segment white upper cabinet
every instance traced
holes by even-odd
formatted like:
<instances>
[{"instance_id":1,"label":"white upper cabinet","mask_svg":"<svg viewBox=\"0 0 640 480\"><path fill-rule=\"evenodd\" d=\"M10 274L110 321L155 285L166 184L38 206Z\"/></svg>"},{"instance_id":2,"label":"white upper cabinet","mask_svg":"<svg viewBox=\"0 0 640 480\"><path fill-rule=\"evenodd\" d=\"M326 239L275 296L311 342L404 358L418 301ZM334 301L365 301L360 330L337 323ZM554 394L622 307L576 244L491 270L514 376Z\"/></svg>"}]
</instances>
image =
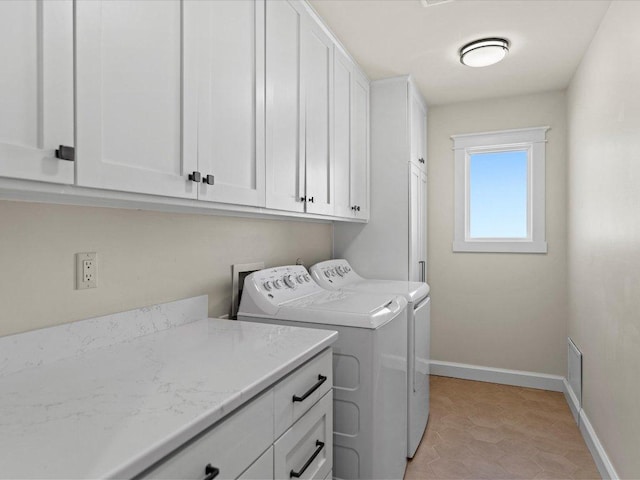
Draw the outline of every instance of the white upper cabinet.
<instances>
[{"instance_id":1,"label":"white upper cabinet","mask_svg":"<svg viewBox=\"0 0 640 480\"><path fill-rule=\"evenodd\" d=\"M305 163L300 159L304 151L303 126L300 121L305 117L301 100L300 59L301 42L300 37L303 12L289 1L268 1L266 7L266 192L266 207L271 208L299 212L304 212Z\"/></svg>"},{"instance_id":2,"label":"white upper cabinet","mask_svg":"<svg viewBox=\"0 0 640 480\"><path fill-rule=\"evenodd\" d=\"M356 207L355 212L357 218L368 219L370 214L369 199L369 80L358 71L354 71L352 80L351 148L350 186L351 194L351 205Z\"/></svg>"},{"instance_id":3,"label":"white upper cabinet","mask_svg":"<svg viewBox=\"0 0 640 480\"><path fill-rule=\"evenodd\" d=\"M71 0L56 1L19 0L15 1L0 1L0 104L0 176L69 184L74 183L74 162L56 158L55 151L61 145L73 148L73 5Z\"/></svg>"},{"instance_id":4,"label":"white upper cabinet","mask_svg":"<svg viewBox=\"0 0 640 480\"><path fill-rule=\"evenodd\" d=\"M369 82L357 69L354 63L347 58L339 49L334 48L334 158L335 168L334 180L335 216L355 218L368 218L369 214L368 185L369 173L368 169L369 157Z\"/></svg>"},{"instance_id":5,"label":"white upper cabinet","mask_svg":"<svg viewBox=\"0 0 640 480\"><path fill-rule=\"evenodd\" d=\"M185 58L183 71L182 45L185 32L194 33L193 18L178 0L117 1L96 0L76 2L76 69L77 185L177 197L196 198L198 184L188 180L188 174L197 168L197 95L197 79L193 67L196 63Z\"/></svg>"},{"instance_id":6,"label":"white upper cabinet","mask_svg":"<svg viewBox=\"0 0 640 480\"><path fill-rule=\"evenodd\" d=\"M200 185L198 199L245 205L265 206L264 121L264 36L265 0L212 0L185 2L185 8L193 14L197 23L197 32L189 37L195 40L194 44L184 46L189 51L197 51L198 97L198 169L205 181Z\"/></svg>"},{"instance_id":7,"label":"white upper cabinet","mask_svg":"<svg viewBox=\"0 0 640 480\"><path fill-rule=\"evenodd\" d=\"M334 181L335 215L345 217L354 217L354 210L351 201L351 156L352 152L351 145L351 122L352 88L353 63L336 48L334 54L334 149Z\"/></svg>"},{"instance_id":8,"label":"white upper cabinet","mask_svg":"<svg viewBox=\"0 0 640 480\"><path fill-rule=\"evenodd\" d=\"M410 83L409 90L411 125L411 155L410 160L416 164L422 170L426 170L427 148L426 132L427 128L427 109L421 95L416 89L414 85Z\"/></svg>"},{"instance_id":9,"label":"white upper cabinet","mask_svg":"<svg viewBox=\"0 0 640 480\"><path fill-rule=\"evenodd\" d=\"M334 215L332 134L333 62L333 41L309 15L302 3L295 1L267 1L266 12L266 165L267 172L266 191L266 206L270 208L329 215Z\"/></svg>"},{"instance_id":10,"label":"white upper cabinet","mask_svg":"<svg viewBox=\"0 0 640 480\"><path fill-rule=\"evenodd\" d=\"M333 155L331 155L332 133L333 63L333 43L318 24L305 16L302 25L302 85L305 117L304 122L304 156L306 167L306 212L330 215L334 215L333 182Z\"/></svg>"}]
</instances>

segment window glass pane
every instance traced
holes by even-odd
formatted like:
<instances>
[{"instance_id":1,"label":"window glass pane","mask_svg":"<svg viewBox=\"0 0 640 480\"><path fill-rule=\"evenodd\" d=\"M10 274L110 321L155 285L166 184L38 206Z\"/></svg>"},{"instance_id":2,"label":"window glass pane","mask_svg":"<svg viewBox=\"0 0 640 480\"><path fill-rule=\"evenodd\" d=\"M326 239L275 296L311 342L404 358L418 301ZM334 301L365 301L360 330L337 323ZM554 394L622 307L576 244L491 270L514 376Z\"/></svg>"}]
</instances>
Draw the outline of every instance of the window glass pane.
<instances>
[{"instance_id":1,"label":"window glass pane","mask_svg":"<svg viewBox=\"0 0 640 480\"><path fill-rule=\"evenodd\" d=\"M470 158L469 174L470 204L470 238L527 238L527 151L507 151L472 154Z\"/></svg>"}]
</instances>

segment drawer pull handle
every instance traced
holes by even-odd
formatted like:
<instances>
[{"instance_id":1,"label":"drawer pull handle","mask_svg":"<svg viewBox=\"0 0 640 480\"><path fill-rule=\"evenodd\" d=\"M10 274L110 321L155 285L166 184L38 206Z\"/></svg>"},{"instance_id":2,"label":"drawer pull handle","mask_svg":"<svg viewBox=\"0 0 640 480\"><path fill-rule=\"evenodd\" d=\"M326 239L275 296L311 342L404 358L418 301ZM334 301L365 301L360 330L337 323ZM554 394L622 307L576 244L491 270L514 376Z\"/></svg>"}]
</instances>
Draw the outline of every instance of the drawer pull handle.
<instances>
[{"instance_id":1,"label":"drawer pull handle","mask_svg":"<svg viewBox=\"0 0 640 480\"><path fill-rule=\"evenodd\" d=\"M290 474L290 478L298 478L302 476L306 470L319 454L325 446L325 443L318 440L316 440L316 449L312 455L307 461L298 473L293 470L291 470Z\"/></svg>"},{"instance_id":2,"label":"drawer pull handle","mask_svg":"<svg viewBox=\"0 0 640 480\"><path fill-rule=\"evenodd\" d=\"M318 382L315 384L306 392L300 397L296 395L293 396L293 402L302 402L305 400L316 390L327 380L327 377L322 375L318 375Z\"/></svg>"},{"instance_id":3,"label":"drawer pull handle","mask_svg":"<svg viewBox=\"0 0 640 480\"><path fill-rule=\"evenodd\" d=\"M212 480L217 477L220 472L219 468L214 467L210 464L207 464L205 468L205 472L206 476L203 480Z\"/></svg>"}]
</instances>

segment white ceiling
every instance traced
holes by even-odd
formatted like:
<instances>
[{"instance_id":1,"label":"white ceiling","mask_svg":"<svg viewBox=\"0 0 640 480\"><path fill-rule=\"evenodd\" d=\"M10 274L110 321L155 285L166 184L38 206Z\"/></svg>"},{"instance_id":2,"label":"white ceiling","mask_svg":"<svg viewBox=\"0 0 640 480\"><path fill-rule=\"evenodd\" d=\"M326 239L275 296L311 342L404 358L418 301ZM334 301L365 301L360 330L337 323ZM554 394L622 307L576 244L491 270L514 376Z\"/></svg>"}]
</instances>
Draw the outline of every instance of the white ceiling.
<instances>
[{"instance_id":1,"label":"white ceiling","mask_svg":"<svg viewBox=\"0 0 640 480\"><path fill-rule=\"evenodd\" d=\"M562 89L567 86L609 5L610 0L457 0L426 7L418 0L309 0L312 5L370 77L376 79L411 73L429 104L441 104ZM510 53L503 62L486 68L470 68L460 64L457 51L466 43L482 37L506 37L511 43Z\"/></svg>"}]
</instances>

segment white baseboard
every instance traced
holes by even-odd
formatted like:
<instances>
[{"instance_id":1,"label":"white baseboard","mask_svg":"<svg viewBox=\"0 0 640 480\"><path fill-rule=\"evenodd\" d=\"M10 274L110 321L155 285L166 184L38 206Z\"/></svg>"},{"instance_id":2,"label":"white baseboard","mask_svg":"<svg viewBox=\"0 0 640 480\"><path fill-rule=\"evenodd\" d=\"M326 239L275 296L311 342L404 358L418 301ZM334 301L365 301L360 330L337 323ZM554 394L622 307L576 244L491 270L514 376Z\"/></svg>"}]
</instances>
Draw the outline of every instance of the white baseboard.
<instances>
[{"instance_id":1,"label":"white baseboard","mask_svg":"<svg viewBox=\"0 0 640 480\"><path fill-rule=\"evenodd\" d=\"M620 478L617 473L608 456L589 420L584 410L582 408L579 415L580 419L579 425L581 433L593 457L600 474L604 480L615 480Z\"/></svg>"},{"instance_id":2,"label":"white baseboard","mask_svg":"<svg viewBox=\"0 0 640 480\"><path fill-rule=\"evenodd\" d=\"M434 361L432 360L430 364L430 373L434 375L450 377L501 384L525 387L560 392L564 392L564 377L560 376L541 373L504 369L442 361Z\"/></svg>"},{"instance_id":3,"label":"white baseboard","mask_svg":"<svg viewBox=\"0 0 640 480\"><path fill-rule=\"evenodd\" d=\"M581 407L576 395L567 379L563 379L564 393L565 398L569 406L574 419L579 426L580 423L580 413Z\"/></svg>"}]
</instances>

